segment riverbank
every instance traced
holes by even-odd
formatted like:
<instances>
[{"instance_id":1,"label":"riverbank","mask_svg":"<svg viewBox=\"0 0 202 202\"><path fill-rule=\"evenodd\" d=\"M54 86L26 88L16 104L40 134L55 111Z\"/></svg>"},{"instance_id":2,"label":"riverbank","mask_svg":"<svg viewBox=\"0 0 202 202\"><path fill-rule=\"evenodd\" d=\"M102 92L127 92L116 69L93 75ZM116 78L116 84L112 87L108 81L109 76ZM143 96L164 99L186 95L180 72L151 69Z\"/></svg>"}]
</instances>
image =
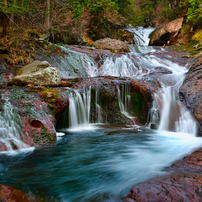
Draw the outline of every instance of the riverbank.
<instances>
[{"instance_id":1,"label":"riverbank","mask_svg":"<svg viewBox=\"0 0 202 202\"><path fill-rule=\"evenodd\" d=\"M198 202L202 201L202 160L202 147L191 154L176 162L169 167L164 170L169 173L167 174L150 180L139 184L133 187L130 191L125 198L125 202L132 202L134 201L143 202L156 201L154 202L170 201L174 202L179 201L186 202L184 201L194 202Z\"/></svg>"}]
</instances>

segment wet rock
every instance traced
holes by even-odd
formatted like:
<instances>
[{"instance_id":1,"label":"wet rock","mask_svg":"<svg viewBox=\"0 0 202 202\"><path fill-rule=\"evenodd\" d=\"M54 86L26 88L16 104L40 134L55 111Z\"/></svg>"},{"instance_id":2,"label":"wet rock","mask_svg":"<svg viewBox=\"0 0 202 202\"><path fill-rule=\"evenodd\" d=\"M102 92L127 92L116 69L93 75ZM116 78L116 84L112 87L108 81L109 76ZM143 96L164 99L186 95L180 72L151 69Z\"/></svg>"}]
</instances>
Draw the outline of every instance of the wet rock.
<instances>
[{"instance_id":1,"label":"wet rock","mask_svg":"<svg viewBox=\"0 0 202 202\"><path fill-rule=\"evenodd\" d=\"M134 201L143 202L148 202L153 201L158 202L169 201L173 202L180 201L184 201L201 202L202 200L201 196L202 188L202 177L201 179L202 163L197 159L202 158L202 148L189 155L173 164L172 166L166 169L167 173L171 173L164 176L154 178L145 182L135 185L127 194L124 201L129 202L136 202Z\"/></svg>"},{"instance_id":2,"label":"wet rock","mask_svg":"<svg viewBox=\"0 0 202 202\"><path fill-rule=\"evenodd\" d=\"M43 198L30 192L29 193L24 191L18 190L12 187L0 184L0 201L5 202L35 202L39 201L48 202L56 202L56 200L55 200L50 197Z\"/></svg>"},{"instance_id":3,"label":"wet rock","mask_svg":"<svg viewBox=\"0 0 202 202\"><path fill-rule=\"evenodd\" d=\"M149 44L151 45L158 46L163 46L164 44L171 43L169 42L178 35L181 29L184 20L183 18L179 18L177 19L172 21L167 24L163 27L159 28L160 29L155 30L152 36Z\"/></svg>"},{"instance_id":4,"label":"wet rock","mask_svg":"<svg viewBox=\"0 0 202 202\"><path fill-rule=\"evenodd\" d=\"M146 85L137 81L132 80L128 78L120 78L109 76L105 76L101 77L95 78L90 78L81 80L72 87L78 91L83 92L84 88L91 86L91 119L93 123L98 121L98 115L95 103L96 99L100 108L100 118L102 123L121 124L126 124L135 125L133 124L143 125L147 123L147 116L150 109L152 105L153 100L151 91L147 87ZM125 93L129 89L131 98L129 103L127 105L125 110L128 112L128 116L124 115L125 114L120 112L119 93L120 92L126 96ZM125 105L125 98L124 96L123 104Z\"/></svg>"},{"instance_id":5,"label":"wet rock","mask_svg":"<svg viewBox=\"0 0 202 202\"><path fill-rule=\"evenodd\" d=\"M152 123L150 127L151 129L155 129L156 130L158 128L156 124Z\"/></svg>"},{"instance_id":6,"label":"wet rock","mask_svg":"<svg viewBox=\"0 0 202 202\"><path fill-rule=\"evenodd\" d=\"M198 129L199 135L202 135L202 92L201 88L202 84L202 56L200 56L196 58L191 62L190 68L182 85L179 91L179 93L181 100L192 114L197 121L198 123Z\"/></svg>"},{"instance_id":7,"label":"wet rock","mask_svg":"<svg viewBox=\"0 0 202 202\"><path fill-rule=\"evenodd\" d=\"M57 68L51 67L51 66L47 61L39 62L41 61L36 61L32 63L23 67L23 68L18 71L17 76L16 76L10 80L9 79L8 85L25 85L30 84L38 86L44 86L42 85L51 86L55 86L60 84L61 83L61 79L60 74Z\"/></svg>"},{"instance_id":8,"label":"wet rock","mask_svg":"<svg viewBox=\"0 0 202 202\"><path fill-rule=\"evenodd\" d=\"M14 107L12 117L14 116L14 125L18 124L17 125L19 131L20 129L20 135L21 141L27 144L27 145L37 147L45 144L52 143L56 141L56 133L55 128L56 120L60 115L68 106L69 103L68 98L68 93L66 93L67 89L62 89L58 88L56 89L40 87L9 87L4 89L0 89L3 98L5 99L9 96L9 101L12 105ZM7 149L4 144L0 144L0 151L3 151ZM1 100L0 105L0 110L2 110L4 100ZM47 96L51 93L51 97Z\"/></svg>"},{"instance_id":9,"label":"wet rock","mask_svg":"<svg viewBox=\"0 0 202 202\"><path fill-rule=\"evenodd\" d=\"M103 39L102 39L95 41L96 42L92 45L99 49L104 49L109 50L114 53L122 53L129 52L129 50L127 44L119 40L107 38Z\"/></svg>"}]
</instances>

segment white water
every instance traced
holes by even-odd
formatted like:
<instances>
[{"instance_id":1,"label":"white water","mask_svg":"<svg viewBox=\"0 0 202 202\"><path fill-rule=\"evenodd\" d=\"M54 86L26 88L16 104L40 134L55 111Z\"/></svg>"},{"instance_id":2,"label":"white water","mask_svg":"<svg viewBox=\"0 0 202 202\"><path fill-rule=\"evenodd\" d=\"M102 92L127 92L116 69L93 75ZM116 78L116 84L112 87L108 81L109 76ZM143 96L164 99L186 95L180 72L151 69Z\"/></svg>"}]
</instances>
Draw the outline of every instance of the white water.
<instances>
[{"instance_id":1,"label":"white water","mask_svg":"<svg viewBox=\"0 0 202 202\"><path fill-rule=\"evenodd\" d=\"M149 43L149 39L150 41L149 35L156 29L151 27L146 28L140 27L136 27L138 28L128 28L127 30L133 33L134 33L134 40L136 45L148 45Z\"/></svg>"},{"instance_id":2,"label":"white water","mask_svg":"<svg viewBox=\"0 0 202 202\"><path fill-rule=\"evenodd\" d=\"M73 130L81 129L90 127L89 126L90 118L90 111L91 93L91 88L87 88L89 89L84 89L82 96L79 92L75 91L69 95L69 113L70 129Z\"/></svg>"},{"instance_id":3,"label":"white water","mask_svg":"<svg viewBox=\"0 0 202 202\"><path fill-rule=\"evenodd\" d=\"M121 113L127 117L127 118L131 119L134 125L135 125L135 119L136 117L131 116L129 112L129 104L131 104L130 86L130 85L131 84L126 84L121 86L121 90L120 90L118 85L118 100Z\"/></svg>"},{"instance_id":4,"label":"white water","mask_svg":"<svg viewBox=\"0 0 202 202\"><path fill-rule=\"evenodd\" d=\"M182 81L180 81L174 86L164 86L160 91L159 95L157 95L156 94L157 100L161 99L160 104L162 104L161 117L159 128L159 131L164 131L162 130L169 131L187 133L192 135L195 136L197 131L197 126L195 121L188 110L187 110L179 100L177 95L180 86L176 88L175 88L177 84Z\"/></svg>"},{"instance_id":5,"label":"white water","mask_svg":"<svg viewBox=\"0 0 202 202\"><path fill-rule=\"evenodd\" d=\"M166 51L162 49L159 51L165 51L165 57L160 58L150 53L157 52L155 48L147 46L149 42L149 35L155 28L149 28L145 29L141 27L138 28L127 29L134 33L134 39L137 45L130 51L134 51L120 57L114 58L107 57L99 69L96 68L96 63L91 61L87 63L94 65L89 65L86 69L88 76L110 75L116 77L126 77L143 79L143 76L147 76L153 68L160 67L168 70L172 73L157 77L161 83L162 88L155 94L156 103L150 111L149 117L150 121L149 126L153 123L157 124L159 118L159 114L158 110L160 110L160 118L159 131L170 131L187 133L195 135L197 129L196 124L190 113L186 109L179 100L177 96L180 87L184 79L184 74L188 71L186 65L182 66L170 60L170 56L166 55ZM83 98L77 93L70 98L71 127L74 128L80 125L89 125L90 103L90 93L87 95L83 93ZM118 97L120 110L122 114L134 121L134 117L130 116L130 112L127 110L130 97L125 96L124 101L123 98L124 93L129 93L129 88L126 87L121 89L118 88ZM101 122L101 109L98 103L98 93L97 91L95 100L96 104L96 113L98 118L98 122Z\"/></svg>"},{"instance_id":6,"label":"white water","mask_svg":"<svg viewBox=\"0 0 202 202\"><path fill-rule=\"evenodd\" d=\"M80 131L79 133L72 133L68 131L67 136L61 139L62 133L57 134L61 141L54 146L44 148L40 148L28 158L15 162L10 165L4 165L6 171L5 178L9 183L20 184L32 191L42 196L54 196L56 200L65 201L81 201L86 202L93 201L98 202L121 201L120 196L125 194L133 185L149 179L166 173L163 169L184 156L198 148L202 143L202 139L194 136L196 132L196 124L190 114L180 102L177 95L179 88L183 81L185 72L187 71L186 67L181 66L164 59L160 59L155 56L142 54L139 55L138 62L124 55L119 60L107 58L112 64L121 64L118 72L115 65L113 71L109 67L102 69L105 74L110 73L120 76L134 77L136 76L141 77L146 74L143 70L150 70L158 65L167 69L171 70L172 74L160 77L161 87L155 96L156 101L153 106L150 112L151 122L157 124L158 120L158 109L160 109L161 119L160 125L158 131L148 130L138 132L132 128L117 128L103 129L97 129L90 132L83 129L89 129L90 117L90 111L91 89L85 89L83 93L79 93L75 91L70 94L69 99L70 105L69 110L71 126L70 129ZM118 95L120 111L127 116L130 117L129 107L131 99L129 85L123 85L118 91ZM4 113L1 114L0 120L5 118L9 114L8 120L15 120L14 123L18 123L15 118L16 114L10 104L6 103ZM99 93L97 90L96 95L96 112L98 120L101 113L99 102ZM128 61L126 66L124 61ZM18 137L20 133L16 133Z\"/></svg>"},{"instance_id":7,"label":"white water","mask_svg":"<svg viewBox=\"0 0 202 202\"><path fill-rule=\"evenodd\" d=\"M13 150L13 147L17 147L19 149L26 148L30 147L29 146L22 142L21 137L20 138L22 122L20 115L16 113L16 110L8 100L9 99L4 99L5 102L3 106L2 112L0 112L0 141L6 148L6 150Z\"/></svg>"},{"instance_id":8,"label":"white water","mask_svg":"<svg viewBox=\"0 0 202 202\"><path fill-rule=\"evenodd\" d=\"M96 111L97 123L102 123L101 108L99 103L100 101L100 96L99 89L96 89L96 95L95 99Z\"/></svg>"}]
</instances>

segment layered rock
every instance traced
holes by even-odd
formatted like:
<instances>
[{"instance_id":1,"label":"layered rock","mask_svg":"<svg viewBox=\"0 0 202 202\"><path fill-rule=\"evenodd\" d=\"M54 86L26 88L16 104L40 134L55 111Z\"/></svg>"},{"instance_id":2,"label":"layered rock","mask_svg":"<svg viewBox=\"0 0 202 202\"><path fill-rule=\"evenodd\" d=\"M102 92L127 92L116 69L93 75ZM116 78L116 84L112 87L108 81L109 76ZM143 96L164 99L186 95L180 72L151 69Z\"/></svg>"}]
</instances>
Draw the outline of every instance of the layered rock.
<instances>
[{"instance_id":1,"label":"layered rock","mask_svg":"<svg viewBox=\"0 0 202 202\"><path fill-rule=\"evenodd\" d=\"M188 110L189 110L198 122L199 135L202 135L202 87L201 89L202 83L202 56L200 56L196 58L191 62L191 66L181 87L179 93L180 93L181 101L183 101Z\"/></svg>"},{"instance_id":2,"label":"layered rock","mask_svg":"<svg viewBox=\"0 0 202 202\"><path fill-rule=\"evenodd\" d=\"M164 26L154 31L153 35L152 36L149 44L155 46L163 46L165 44L169 44L171 40L173 40L179 33L182 27L184 19L183 18L179 18L175 20L170 22Z\"/></svg>"},{"instance_id":3,"label":"layered rock","mask_svg":"<svg viewBox=\"0 0 202 202\"><path fill-rule=\"evenodd\" d=\"M92 45L99 49L102 49L109 50L114 53L122 53L129 52L129 51L128 47L126 43L119 40L109 38L106 38L98 40Z\"/></svg>"},{"instance_id":4,"label":"layered rock","mask_svg":"<svg viewBox=\"0 0 202 202\"><path fill-rule=\"evenodd\" d=\"M37 61L36 61L25 66L21 69L18 71L17 76L16 76L10 80L9 79L8 85L25 85L29 84L39 86L56 86L60 84L61 82L61 77L59 72L57 68L51 67L51 66L48 62L44 61L43 62Z\"/></svg>"}]
</instances>

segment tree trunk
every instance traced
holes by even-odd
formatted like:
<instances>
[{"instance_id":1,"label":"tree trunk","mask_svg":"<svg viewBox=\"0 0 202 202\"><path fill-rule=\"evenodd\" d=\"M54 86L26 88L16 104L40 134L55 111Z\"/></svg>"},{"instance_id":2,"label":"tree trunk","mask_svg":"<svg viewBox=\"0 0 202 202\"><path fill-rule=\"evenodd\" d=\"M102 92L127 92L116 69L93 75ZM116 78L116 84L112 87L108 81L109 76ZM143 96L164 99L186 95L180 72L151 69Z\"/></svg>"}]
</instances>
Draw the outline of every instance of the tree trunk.
<instances>
[{"instance_id":1,"label":"tree trunk","mask_svg":"<svg viewBox=\"0 0 202 202\"><path fill-rule=\"evenodd\" d=\"M4 0L4 5L6 8L7 4L7 0Z\"/></svg>"},{"instance_id":2,"label":"tree trunk","mask_svg":"<svg viewBox=\"0 0 202 202\"><path fill-rule=\"evenodd\" d=\"M4 12L3 14L3 23L2 21L3 31L2 35L4 38L7 34L7 28L9 19L8 18L6 14Z\"/></svg>"},{"instance_id":3,"label":"tree trunk","mask_svg":"<svg viewBox=\"0 0 202 202\"><path fill-rule=\"evenodd\" d=\"M46 0L46 12L45 25L46 29L49 30L50 26L50 0Z\"/></svg>"}]
</instances>

